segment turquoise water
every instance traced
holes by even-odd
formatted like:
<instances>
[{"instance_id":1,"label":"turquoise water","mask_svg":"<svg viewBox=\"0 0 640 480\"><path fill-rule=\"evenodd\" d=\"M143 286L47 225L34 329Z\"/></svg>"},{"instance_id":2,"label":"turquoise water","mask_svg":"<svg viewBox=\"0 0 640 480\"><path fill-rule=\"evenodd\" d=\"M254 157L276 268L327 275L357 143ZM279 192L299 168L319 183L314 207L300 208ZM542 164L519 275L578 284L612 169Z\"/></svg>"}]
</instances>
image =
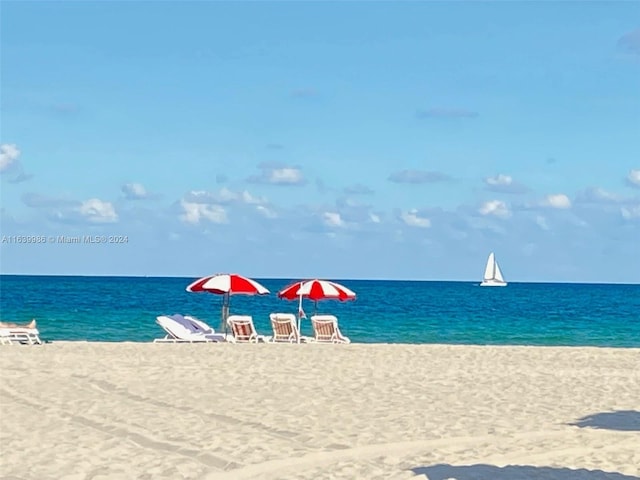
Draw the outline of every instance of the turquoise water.
<instances>
[{"instance_id":1,"label":"turquoise water","mask_svg":"<svg viewBox=\"0 0 640 480\"><path fill-rule=\"evenodd\" d=\"M554 345L640 347L640 285L554 284L511 283L505 288L482 288L472 282L431 282L342 280L343 284L356 292L357 300L353 302L324 301L318 304L318 313L332 313L338 316L341 330L355 342L541 345ZM215 328L219 327L221 297L205 293L189 293L184 289L194 278L31 276L1 275L0 280L0 315L3 321L25 322L36 317L43 340L134 341L147 342L164 335L155 322L156 315L178 313L196 315ZM259 279L273 294L263 297L232 296L231 313L252 315L259 333L270 334L268 314L272 312L297 312L297 303L277 299L276 292L293 281L286 279ZM314 312L314 304L305 300L304 308L309 316ZM302 333L311 335L309 322L303 320Z\"/></svg>"}]
</instances>

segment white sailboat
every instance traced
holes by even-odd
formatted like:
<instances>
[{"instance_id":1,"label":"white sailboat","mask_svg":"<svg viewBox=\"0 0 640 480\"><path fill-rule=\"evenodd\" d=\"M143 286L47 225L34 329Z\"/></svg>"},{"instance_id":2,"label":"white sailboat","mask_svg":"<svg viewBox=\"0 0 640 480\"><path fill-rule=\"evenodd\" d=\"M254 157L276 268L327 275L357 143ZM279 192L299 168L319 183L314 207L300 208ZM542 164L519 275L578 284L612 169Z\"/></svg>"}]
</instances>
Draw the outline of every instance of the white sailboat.
<instances>
[{"instance_id":1,"label":"white sailboat","mask_svg":"<svg viewBox=\"0 0 640 480\"><path fill-rule=\"evenodd\" d=\"M491 252L487 260L483 280L480 286L506 286L507 284L503 277L502 273L496 260L493 252Z\"/></svg>"}]
</instances>

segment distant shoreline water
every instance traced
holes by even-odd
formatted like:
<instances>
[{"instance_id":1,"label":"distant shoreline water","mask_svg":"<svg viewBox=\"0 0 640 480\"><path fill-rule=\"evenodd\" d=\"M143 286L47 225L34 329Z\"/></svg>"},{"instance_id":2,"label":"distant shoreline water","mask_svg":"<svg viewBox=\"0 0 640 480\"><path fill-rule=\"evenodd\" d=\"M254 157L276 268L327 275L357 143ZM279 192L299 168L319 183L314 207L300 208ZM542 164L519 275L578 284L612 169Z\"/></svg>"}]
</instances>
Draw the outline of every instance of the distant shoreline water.
<instances>
[{"instance_id":1,"label":"distant shoreline water","mask_svg":"<svg viewBox=\"0 0 640 480\"><path fill-rule=\"evenodd\" d=\"M510 282L506 289L481 288L478 281L389 280L362 280L336 279L356 292L358 298L353 302L322 301L318 303L318 313L334 313L339 319L341 329L353 342L370 343L564 346L640 347L640 284L552 283L532 283ZM186 292L185 288L194 277L98 276L66 275L20 275L2 274L0 278L0 317L4 321L26 322L35 317L44 340L126 341L147 342L164 335L155 322L156 315L179 313L195 315L219 330L221 297L211 294ZM258 332L270 335L269 312L297 312L297 303L277 299L277 291L296 279L259 279L272 293L263 297L232 296L231 313L252 315ZM304 308L308 316L314 312L314 303L304 300ZM303 334L311 334L309 322L302 320Z\"/></svg>"}]
</instances>

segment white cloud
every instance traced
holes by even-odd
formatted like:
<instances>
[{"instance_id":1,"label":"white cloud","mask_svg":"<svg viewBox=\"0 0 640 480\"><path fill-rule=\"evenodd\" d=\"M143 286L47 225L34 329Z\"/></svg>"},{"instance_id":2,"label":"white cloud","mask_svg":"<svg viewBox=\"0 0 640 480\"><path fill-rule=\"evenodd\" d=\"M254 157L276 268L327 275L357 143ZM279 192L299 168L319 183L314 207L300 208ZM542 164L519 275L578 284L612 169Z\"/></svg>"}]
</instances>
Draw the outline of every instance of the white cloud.
<instances>
[{"instance_id":1,"label":"white cloud","mask_svg":"<svg viewBox=\"0 0 640 480\"><path fill-rule=\"evenodd\" d=\"M87 220L94 223L112 223L118 221L118 216L113 205L109 202L106 202L96 198L93 198L82 202L78 209L79 213Z\"/></svg>"},{"instance_id":2,"label":"white cloud","mask_svg":"<svg viewBox=\"0 0 640 480\"><path fill-rule=\"evenodd\" d=\"M271 209L263 205L257 205L256 208L257 211L266 218L273 219L278 217L277 213Z\"/></svg>"},{"instance_id":3,"label":"white cloud","mask_svg":"<svg viewBox=\"0 0 640 480\"><path fill-rule=\"evenodd\" d=\"M218 192L212 192L201 190L193 190L187 193L184 198L188 202L204 204L218 204L227 205L233 203L241 203L253 205L265 204L268 203L267 199L263 197L255 197L245 190L241 192L235 192L223 186Z\"/></svg>"},{"instance_id":4,"label":"white cloud","mask_svg":"<svg viewBox=\"0 0 640 480\"><path fill-rule=\"evenodd\" d=\"M239 196L239 197L243 203L250 204L262 204L267 203L267 200L263 197L256 197L251 195L248 191L244 190Z\"/></svg>"},{"instance_id":5,"label":"white cloud","mask_svg":"<svg viewBox=\"0 0 640 480\"><path fill-rule=\"evenodd\" d=\"M33 175L25 173L19 158L21 153L16 144L11 144L5 143L0 145L0 174L11 176L8 180L9 183L15 184L24 182L33 178Z\"/></svg>"},{"instance_id":6,"label":"white cloud","mask_svg":"<svg viewBox=\"0 0 640 480\"><path fill-rule=\"evenodd\" d=\"M284 186L295 186L304 185L306 181L300 168L296 167L271 164L259 164L261 170L261 174L248 177L247 181L251 183L259 183Z\"/></svg>"},{"instance_id":7,"label":"white cloud","mask_svg":"<svg viewBox=\"0 0 640 480\"><path fill-rule=\"evenodd\" d=\"M186 193L177 205L178 209L177 214L184 223L194 224L209 222L219 224L228 223L230 216L245 223L263 218L270 219L279 218L278 209L264 197L252 195L248 190L236 191L223 187L216 191L192 190Z\"/></svg>"},{"instance_id":8,"label":"white cloud","mask_svg":"<svg viewBox=\"0 0 640 480\"><path fill-rule=\"evenodd\" d=\"M569 198L564 194L551 194L546 196L542 202L542 206L558 209L567 209L571 208L571 202Z\"/></svg>"},{"instance_id":9,"label":"white cloud","mask_svg":"<svg viewBox=\"0 0 640 480\"><path fill-rule=\"evenodd\" d=\"M478 210L480 214L485 215L485 216L490 215L495 216L501 218L508 218L511 214L510 210L508 206L505 202L498 200L492 200L483 203Z\"/></svg>"},{"instance_id":10,"label":"white cloud","mask_svg":"<svg viewBox=\"0 0 640 480\"><path fill-rule=\"evenodd\" d=\"M248 204L260 204L268 202L264 197L256 197L252 195L246 190L239 192L235 192L225 187L224 187L217 193L208 194L215 203L225 203L238 202Z\"/></svg>"},{"instance_id":11,"label":"white cloud","mask_svg":"<svg viewBox=\"0 0 640 480\"><path fill-rule=\"evenodd\" d=\"M511 176L503 174L499 174L493 177L486 177L484 180L487 190L504 193L524 193L528 191L527 187L515 181Z\"/></svg>"},{"instance_id":12,"label":"white cloud","mask_svg":"<svg viewBox=\"0 0 640 480\"><path fill-rule=\"evenodd\" d=\"M18 159L20 155L20 151L15 144L0 144L0 173L3 173L7 171L16 164Z\"/></svg>"},{"instance_id":13,"label":"white cloud","mask_svg":"<svg viewBox=\"0 0 640 480\"><path fill-rule=\"evenodd\" d=\"M322 217L322 212L336 212L344 224L344 227L348 228L352 231L357 231L361 232L366 231L375 223L370 215L374 213L372 205L360 201L349 197L340 196L335 201L334 205L324 204L315 208L320 217Z\"/></svg>"},{"instance_id":14,"label":"white cloud","mask_svg":"<svg viewBox=\"0 0 640 480\"><path fill-rule=\"evenodd\" d=\"M497 176L484 178L487 185L498 186L507 186L512 184L513 180L511 176L502 174L498 174Z\"/></svg>"},{"instance_id":15,"label":"white cloud","mask_svg":"<svg viewBox=\"0 0 640 480\"><path fill-rule=\"evenodd\" d=\"M79 201L69 197L43 195L31 192L23 194L21 197L22 202L27 206L43 214L51 220L69 225L96 224L106 224L121 221L120 216L111 202L98 199L99 198L91 198L83 201Z\"/></svg>"},{"instance_id":16,"label":"white cloud","mask_svg":"<svg viewBox=\"0 0 640 480\"><path fill-rule=\"evenodd\" d=\"M303 181L303 176L301 170L297 168L285 167L287 168L274 169L269 172L267 179L268 183L279 184L288 184L293 185L298 184Z\"/></svg>"},{"instance_id":17,"label":"white cloud","mask_svg":"<svg viewBox=\"0 0 640 480\"><path fill-rule=\"evenodd\" d=\"M202 190L192 190L185 195L185 201L192 203L201 203L205 204L210 203L214 203L215 199L213 194L209 192Z\"/></svg>"},{"instance_id":18,"label":"white cloud","mask_svg":"<svg viewBox=\"0 0 640 480\"><path fill-rule=\"evenodd\" d=\"M370 213L369 216L370 221L374 223L380 223L381 221L380 216L374 213Z\"/></svg>"},{"instance_id":19,"label":"white cloud","mask_svg":"<svg viewBox=\"0 0 640 480\"><path fill-rule=\"evenodd\" d=\"M634 206L622 207L621 210L621 214L624 218L629 220L632 219L640 219L640 204Z\"/></svg>"},{"instance_id":20,"label":"white cloud","mask_svg":"<svg viewBox=\"0 0 640 480\"><path fill-rule=\"evenodd\" d=\"M17 161L20 154L20 150L18 150L18 146L12 143L3 143L0 147L0 173L6 172Z\"/></svg>"},{"instance_id":21,"label":"white cloud","mask_svg":"<svg viewBox=\"0 0 640 480\"><path fill-rule=\"evenodd\" d=\"M336 212L323 212L322 216L323 222L326 226L333 227L343 227L346 225L340 214Z\"/></svg>"},{"instance_id":22,"label":"white cloud","mask_svg":"<svg viewBox=\"0 0 640 480\"><path fill-rule=\"evenodd\" d=\"M149 198L149 194L143 185L139 183L128 183L123 185L121 189L127 199L133 200Z\"/></svg>"},{"instance_id":23,"label":"white cloud","mask_svg":"<svg viewBox=\"0 0 640 480\"><path fill-rule=\"evenodd\" d=\"M20 151L15 143L4 143L0 145L0 174L12 175L12 178L8 179L9 183L21 183L31 179L33 175L25 173L20 162Z\"/></svg>"},{"instance_id":24,"label":"white cloud","mask_svg":"<svg viewBox=\"0 0 640 480\"><path fill-rule=\"evenodd\" d=\"M186 223L193 224L197 224L204 220L219 224L228 222L226 210L221 205L190 202L183 199L180 203L183 211L179 218Z\"/></svg>"},{"instance_id":25,"label":"white cloud","mask_svg":"<svg viewBox=\"0 0 640 480\"><path fill-rule=\"evenodd\" d=\"M402 220L406 225L414 227L423 228L429 228L431 225L431 220L428 218L423 216L419 213L417 209L412 209L407 212L402 212L400 216Z\"/></svg>"},{"instance_id":26,"label":"white cloud","mask_svg":"<svg viewBox=\"0 0 640 480\"><path fill-rule=\"evenodd\" d=\"M627 178L626 179L628 185L634 188L640 188L640 169L632 169L628 174Z\"/></svg>"}]
</instances>

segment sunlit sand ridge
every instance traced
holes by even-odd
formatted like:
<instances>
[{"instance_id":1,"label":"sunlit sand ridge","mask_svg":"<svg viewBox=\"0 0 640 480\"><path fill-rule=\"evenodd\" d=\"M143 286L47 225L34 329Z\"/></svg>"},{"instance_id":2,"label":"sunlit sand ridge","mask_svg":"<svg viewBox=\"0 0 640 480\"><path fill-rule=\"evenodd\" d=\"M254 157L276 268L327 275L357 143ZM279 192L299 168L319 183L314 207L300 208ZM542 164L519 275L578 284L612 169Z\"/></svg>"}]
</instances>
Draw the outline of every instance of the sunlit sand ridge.
<instances>
[{"instance_id":1,"label":"sunlit sand ridge","mask_svg":"<svg viewBox=\"0 0 640 480\"><path fill-rule=\"evenodd\" d=\"M628 480L640 478L640 349L369 345L183 345L79 343L56 343L39 346L7 346L0 348L2 379L0 386L0 474L3 478L30 479L178 479L355 479L487 479Z\"/></svg>"}]
</instances>

